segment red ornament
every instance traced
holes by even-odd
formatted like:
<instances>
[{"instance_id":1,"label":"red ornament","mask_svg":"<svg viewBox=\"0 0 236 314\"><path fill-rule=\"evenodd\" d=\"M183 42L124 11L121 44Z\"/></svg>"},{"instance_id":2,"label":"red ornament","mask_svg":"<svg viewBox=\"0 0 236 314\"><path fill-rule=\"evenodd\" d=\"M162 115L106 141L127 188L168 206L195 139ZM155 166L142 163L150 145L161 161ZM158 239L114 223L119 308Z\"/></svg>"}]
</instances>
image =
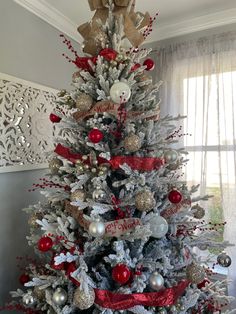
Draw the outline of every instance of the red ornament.
<instances>
[{"instance_id":1,"label":"red ornament","mask_svg":"<svg viewBox=\"0 0 236 314\"><path fill-rule=\"evenodd\" d=\"M92 69L89 63L90 60L93 64L96 64L97 60L97 57L80 57L78 56L75 61L73 61L76 66L81 69L87 71L92 72Z\"/></svg>"},{"instance_id":2,"label":"red ornament","mask_svg":"<svg viewBox=\"0 0 236 314\"><path fill-rule=\"evenodd\" d=\"M45 252L49 251L52 247L53 246L53 242L51 238L47 236L43 237L38 241L38 248L41 252Z\"/></svg>"},{"instance_id":3,"label":"red ornament","mask_svg":"<svg viewBox=\"0 0 236 314\"><path fill-rule=\"evenodd\" d=\"M202 281L202 282L197 285L198 289L204 288L206 285L207 284L211 282L206 278Z\"/></svg>"},{"instance_id":4,"label":"red ornament","mask_svg":"<svg viewBox=\"0 0 236 314\"><path fill-rule=\"evenodd\" d=\"M124 264L118 264L113 268L112 272L112 276L113 280L120 284L125 284L129 281L131 274L131 270Z\"/></svg>"},{"instance_id":5,"label":"red ornament","mask_svg":"<svg viewBox=\"0 0 236 314\"><path fill-rule=\"evenodd\" d=\"M133 72L140 68L141 66L141 64L137 63L133 65L131 69L131 72Z\"/></svg>"},{"instance_id":6,"label":"red ornament","mask_svg":"<svg viewBox=\"0 0 236 314\"><path fill-rule=\"evenodd\" d=\"M182 195L179 191L175 190L171 191L168 195L168 198L171 203L176 204L180 203L182 200Z\"/></svg>"},{"instance_id":7,"label":"red ornament","mask_svg":"<svg viewBox=\"0 0 236 314\"><path fill-rule=\"evenodd\" d=\"M102 50L101 50L99 54L101 56L108 61L110 61L115 60L118 54L116 51L110 48L106 48Z\"/></svg>"},{"instance_id":8,"label":"red ornament","mask_svg":"<svg viewBox=\"0 0 236 314\"><path fill-rule=\"evenodd\" d=\"M93 143L95 144L101 142L104 136L104 134L98 129L93 129L89 132L88 136L89 140Z\"/></svg>"},{"instance_id":9,"label":"red ornament","mask_svg":"<svg viewBox=\"0 0 236 314\"><path fill-rule=\"evenodd\" d=\"M19 278L19 282L23 285L29 282L30 280L30 278L28 274L22 274Z\"/></svg>"},{"instance_id":10,"label":"red ornament","mask_svg":"<svg viewBox=\"0 0 236 314\"><path fill-rule=\"evenodd\" d=\"M145 67L146 65L146 71L150 71L154 70L155 66L155 64L153 60L151 59L146 59L143 64Z\"/></svg>"},{"instance_id":11,"label":"red ornament","mask_svg":"<svg viewBox=\"0 0 236 314\"><path fill-rule=\"evenodd\" d=\"M58 265L55 264L55 260L53 259L58 255L54 255L51 262L50 267L55 270L64 270L65 268L65 263L64 262Z\"/></svg>"},{"instance_id":12,"label":"red ornament","mask_svg":"<svg viewBox=\"0 0 236 314\"><path fill-rule=\"evenodd\" d=\"M72 282L77 286L80 286L80 284L76 279L71 276L71 274L75 271L76 271L77 268L75 262L70 262L72 263L68 263L66 267L66 274L71 281Z\"/></svg>"},{"instance_id":13,"label":"red ornament","mask_svg":"<svg viewBox=\"0 0 236 314\"><path fill-rule=\"evenodd\" d=\"M52 113L51 113L49 117L51 122L54 123L59 123L61 120L62 119L58 116Z\"/></svg>"}]
</instances>

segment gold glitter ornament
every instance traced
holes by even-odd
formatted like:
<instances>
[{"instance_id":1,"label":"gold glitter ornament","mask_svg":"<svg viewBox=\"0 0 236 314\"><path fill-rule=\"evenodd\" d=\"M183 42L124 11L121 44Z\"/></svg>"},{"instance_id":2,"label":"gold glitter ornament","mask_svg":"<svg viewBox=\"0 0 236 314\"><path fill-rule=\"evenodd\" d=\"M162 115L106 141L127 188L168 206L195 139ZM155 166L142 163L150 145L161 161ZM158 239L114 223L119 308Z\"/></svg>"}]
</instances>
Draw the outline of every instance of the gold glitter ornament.
<instances>
[{"instance_id":1,"label":"gold glitter ornament","mask_svg":"<svg viewBox=\"0 0 236 314\"><path fill-rule=\"evenodd\" d=\"M78 201L76 200L84 201L85 199L85 191L80 189L78 189L71 193L70 200L73 201Z\"/></svg>"},{"instance_id":2,"label":"gold glitter ornament","mask_svg":"<svg viewBox=\"0 0 236 314\"><path fill-rule=\"evenodd\" d=\"M76 101L76 108L80 111L87 111L92 107L93 103L93 98L91 96L84 93L80 94L82 95L79 95L77 100Z\"/></svg>"},{"instance_id":3,"label":"gold glitter ornament","mask_svg":"<svg viewBox=\"0 0 236 314\"><path fill-rule=\"evenodd\" d=\"M142 145L141 140L138 135L133 134L129 134L124 140L124 146L125 150L131 153L133 152L137 152L141 147Z\"/></svg>"},{"instance_id":4,"label":"gold glitter ornament","mask_svg":"<svg viewBox=\"0 0 236 314\"><path fill-rule=\"evenodd\" d=\"M144 211L149 211L153 209L155 207L156 203L155 199L152 192L148 190L144 190L137 193L135 197L135 205L137 209L138 210L143 212Z\"/></svg>"},{"instance_id":5,"label":"gold glitter ornament","mask_svg":"<svg viewBox=\"0 0 236 314\"><path fill-rule=\"evenodd\" d=\"M33 293L36 298L40 301L44 300L45 296L45 290L43 289L38 288L40 287L35 287Z\"/></svg>"},{"instance_id":6,"label":"gold glitter ornament","mask_svg":"<svg viewBox=\"0 0 236 314\"><path fill-rule=\"evenodd\" d=\"M197 264L192 263L191 265L187 266L186 271L186 276L189 281L194 284L198 284L202 282L205 278L205 271L203 267Z\"/></svg>"},{"instance_id":7,"label":"gold glitter ornament","mask_svg":"<svg viewBox=\"0 0 236 314\"><path fill-rule=\"evenodd\" d=\"M90 288L88 293L87 293L79 288L77 288L74 294L73 304L81 310L86 310L90 308L94 303L95 299L95 293L93 289L91 288Z\"/></svg>"},{"instance_id":8,"label":"gold glitter ornament","mask_svg":"<svg viewBox=\"0 0 236 314\"><path fill-rule=\"evenodd\" d=\"M60 167L63 166L63 162L59 159L57 158L53 158L53 159L49 161L49 168L51 172L52 175L54 175L58 174L59 170Z\"/></svg>"},{"instance_id":9,"label":"gold glitter ornament","mask_svg":"<svg viewBox=\"0 0 236 314\"><path fill-rule=\"evenodd\" d=\"M30 227L35 228L39 227L38 223L36 221L41 218L42 218L40 214L39 213L35 213L31 215L28 220L28 223Z\"/></svg>"},{"instance_id":10,"label":"gold glitter ornament","mask_svg":"<svg viewBox=\"0 0 236 314\"><path fill-rule=\"evenodd\" d=\"M194 218L198 219L202 219L205 215L205 211L202 207L197 204L196 206L195 204L192 208L193 211L194 209L193 217L194 215Z\"/></svg>"}]
</instances>

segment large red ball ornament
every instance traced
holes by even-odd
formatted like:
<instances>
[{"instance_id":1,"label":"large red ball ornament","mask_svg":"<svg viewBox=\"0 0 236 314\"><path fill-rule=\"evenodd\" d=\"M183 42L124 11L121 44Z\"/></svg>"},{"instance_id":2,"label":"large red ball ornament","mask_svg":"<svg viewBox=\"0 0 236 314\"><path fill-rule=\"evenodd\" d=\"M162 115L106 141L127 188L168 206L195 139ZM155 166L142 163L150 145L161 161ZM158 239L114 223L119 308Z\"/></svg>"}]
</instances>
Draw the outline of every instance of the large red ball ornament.
<instances>
[{"instance_id":1,"label":"large red ball ornament","mask_svg":"<svg viewBox=\"0 0 236 314\"><path fill-rule=\"evenodd\" d=\"M53 246L53 242L51 238L47 236L43 237L38 241L38 248L41 252L45 252L49 251L52 247Z\"/></svg>"},{"instance_id":2,"label":"large red ball ornament","mask_svg":"<svg viewBox=\"0 0 236 314\"><path fill-rule=\"evenodd\" d=\"M112 276L113 280L120 284L124 285L125 284L129 281L131 274L131 270L124 264L118 264L113 268L112 272Z\"/></svg>"},{"instance_id":3,"label":"large red ball ornament","mask_svg":"<svg viewBox=\"0 0 236 314\"><path fill-rule=\"evenodd\" d=\"M93 143L95 144L100 142L104 138L104 134L98 129L93 129L89 132L88 136L89 140Z\"/></svg>"},{"instance_id":4,"label":"large red ball ornament","mask_svg":"<svg viewBox=\"0 0 236 314\"><path fill-rule=\"evenodd\" d=\"M180 203L182 200L182 195L179 191L175 190L171 191L168 195L168 198L171 203L176 204Z\"/></svg>"},{"instance_id":5,"label":"large red ball ornament","mask_svg":"<svg viewBox=\"0 0 236 314\"><path fill-rule=\"evenodd\" d=\"M146 65L146 71L150 71L154 70L155 66L155 64L153 60L151 59L146 59L143 64L145 67Z\"/></svg>"},{"instance_id":6,"label":"large red ball ornament","mask_svg":"<svg viewBox=\"0 0 236 314\"><path fill-rule=\"evenodd\" d=\"M80 286L80 283L73 277L70 275L75 271L76 271L77 268L75 262L70 262L72 263L68 263L66 267L66 274L71 281L72 282L77 286Z\"/></svg>"},{"instance_id":7,"label":"large red ball ornament","mask_svg":"<svg viewBox=\"0 0 236 314\"><path fill-rule=\"evenodd\" d=\"M51 122L54 123L59 123L61 120L62 119L58 116L52 113L51 113L49 117Z\"/></svg>"},{"instance_id":8,"label":"large red ball ornament","mask_svg":"<svg viewBox=\"0 0 236 314\"><path fill-rule=\"evenodd\" d=\"M52 261L51 262L50 267L55 270L64 270L65 268L65 263L64 262L58 265L55 264L55 260L53 259L58 255L53 255Z\"/></svg>"},{"instance_id":9,"label":"large red ball ornament","mask_svg":"<svg viewBox=\"0 0 236 314\"><path fill-rule=\"evenodd\" d=\"M104 59L107 59L105 60L110 61L115 60L118 54L116 51L110 48L106 48L102 50L101 50L99 54L99 55L104 57Z\"/></svg>"},{"instance_id":10,"label":"large red ball ornament","mask_svg":"<svg viewBox=\"0 0 236 314\"><path fill-rule=\"evenodd\" d=\"M22 274L19 278L19 282L23 285L29 282L30 280L30 278L28 274Z\"/></svg>"}]
</instances>

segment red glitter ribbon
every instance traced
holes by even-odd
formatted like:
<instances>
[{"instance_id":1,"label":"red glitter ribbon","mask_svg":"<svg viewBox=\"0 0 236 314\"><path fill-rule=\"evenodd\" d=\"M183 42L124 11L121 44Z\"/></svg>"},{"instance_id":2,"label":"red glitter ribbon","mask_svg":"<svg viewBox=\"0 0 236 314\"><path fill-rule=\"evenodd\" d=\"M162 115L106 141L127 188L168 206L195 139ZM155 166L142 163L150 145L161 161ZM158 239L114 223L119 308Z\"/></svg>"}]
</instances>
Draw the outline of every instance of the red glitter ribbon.
<instances>
[{"instance_id":1,"label":"red glitter ribbon","mask_svg":"<svg viewBox=\"0 0 236 314\"><path fill-rule=\"evenodd\" d=\"M174 305L179 297L183 294L189 283L189 282L185 280L180 282L177 286L172 287L159 292L144 293L128 294L124 294L114 293L107 290L103 290L95 289L95 294L96 296L95 303L101 307L110 309L115 310L125 310L137 306L144 306L161 307L170 305Z\"/></svg>"},{"instance_id":2,"label":"red glitter ribbon","mask_svg":"<svg viewBox=\"0 0 236 314\"><path fill-rule=\"evenodd\" d=\"M117 169L123 164L127 164L130 168L134 170L145 171L151 171L157 169L159 169L163 164L164 166L164 159L158 158L147 157L125 156L113 156L109 161L103 158L99 157L97 159L99 164L109 163L113 169ZM56 153L60 156L74 163L78 160L82 160L82 154L74 153L72 153L70 149L63 146L64 145L58 144L54 151ZM89 161L86 162L89 163Z\"/></svg>"}]
</instances>

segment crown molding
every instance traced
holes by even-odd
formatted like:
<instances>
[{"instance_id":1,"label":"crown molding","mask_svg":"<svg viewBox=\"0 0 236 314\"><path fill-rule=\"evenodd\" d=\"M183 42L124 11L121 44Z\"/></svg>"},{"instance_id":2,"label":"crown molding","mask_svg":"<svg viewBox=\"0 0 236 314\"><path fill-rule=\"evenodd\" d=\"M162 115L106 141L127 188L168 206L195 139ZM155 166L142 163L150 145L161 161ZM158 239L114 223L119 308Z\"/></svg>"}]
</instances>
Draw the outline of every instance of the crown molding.
<instances>
[{"instance_id":1,"label":"crown molding","mask_svg":"<svg viewBox=\"0 0 236 314\"><path fill-rule=\"evenodd\" d=\"M153 32L148 41L149 42L159 41L170 38L188 34L229 24L236 23L236 7L234 8L220 11L220 12L213 13L190 19L187 19L180 22L175 22L171 23L171 21L165 24L157 24L156 28ZM81 37L77 31L77 25L66 16L64 15L54 7L49 4L44 0L14 0L14 1L45 21L77 42L81 42Z\"/></svg>"},{"instance_id":2,"label":"crown molding","mask_svg":"<svg viewBox=\"0 0 236 314\"><path fill-rule=\"evenodd\" d=\"M236 7L231 9L222 11L190 19L187 19L181 22L164 24L158 26L158 22L152 38L153 42L154 35L158 41L179 36L197 32L222 26L231 24L236 23Z\"/></svg>"},{"instance_id":3,"label":"crown molding","mask_svg":"<svg viewBox=\"0 0 236 314\"><path fill-rule=\"evenodd\" d=\"M44 0L14 0L14 2L15 2L23 7L40 18L48 23L77 42L81 42L81 37L77 31L77 29L78 25L77 25L66 16L64 15L54 7L49 4Z\"/></svg>"}]
</instances>

